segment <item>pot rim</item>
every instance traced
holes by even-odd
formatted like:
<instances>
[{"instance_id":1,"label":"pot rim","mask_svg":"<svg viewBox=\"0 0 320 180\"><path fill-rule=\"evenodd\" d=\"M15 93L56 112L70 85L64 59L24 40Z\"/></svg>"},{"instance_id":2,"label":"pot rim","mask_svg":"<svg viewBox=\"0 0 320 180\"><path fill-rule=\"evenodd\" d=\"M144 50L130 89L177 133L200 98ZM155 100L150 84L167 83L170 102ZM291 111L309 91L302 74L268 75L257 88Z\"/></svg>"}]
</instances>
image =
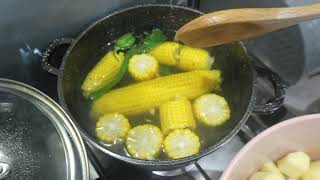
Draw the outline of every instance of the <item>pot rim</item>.
<instances>
[{"instance_id":1,"label":"pot rim","mask_svg":"<svg viewBox=\"0 0 320 180\"><path fill-rule=\"evenodd\" d=\"M83 180L89 180L89 169L86 151L85 148L84 143L79 132L71 119L65 111L53 100L45 94L35 88L23 83L17 81L1 78L0 79L0 89L6 92L11 93L26 99L35 101L34 105L43 110L43 106L45 106L54 113L52 116L56 116L59 121L55 121L50 119L59 134L60 138L64 145L64 150L66 159L67 175L67 180L76 180L76 173L78 170L77 168L79 167L76 163L75 159L78 157L76 155L77 153L80 164L81 170L81 176Z\"/></svg>"},{"instance_id":2,"label":"pot rim","mask_svg":"<svg viewBox=\"0 0 320 180\"><path fill-rule=\"evenodd\" d=\"M239 160L241 158L252 148L256 145L256 143L268 136L272 133L279 130L290 126L295 124L304 123L307 121L314 121L314 119L319 119L320 117L320 113L316 113L318 114L312 114L295 117L281 122L265 130L255 137L250 141L241 149L240 150L229 164L228 166L221 177L220 180L227 180L227 176L228 178L232 172L232 168L233 170L237 165L237 163Z\"/></svg>"},{"instance_id":3,"label":"pot rim","mask_svg":"<svg viewBox=\"0 0 320 180\"><path fill-rule=\"evenodd\" d=\"M137 159L127 156L120 155L116 153L111 151L100 145L82 129L80 125L74 120L74 122L78 127L83 138L93 146L103 152L115 158L135 165L152 166L160 166L175 165L182 164L195 161L213 152L218 149L222 146L230 141L237 133L245 123L251 114L255 103L255 93L254 82L256 78L256 74L252 64L249 60L248 64L251 70L252 75L253 79L252 86L252 94L246 111L234 129L231 131L223 138L217 143L199 152L198 154L191 156L174 160L143 160ZM68 57L71 52L73 48L82 37L84 35L92 28L96 25L109 18L112 16L123 13L123 12L140 8L155 7L160 7L175 8L190 11L201 15L205 14L203 12L190 8L182 6L175 5L161 4L148 4L144 5L139 5L130 7L116 11L104 17L97 20L87 27L77 36L69 47L66 54L63 57L62 61L58 75L58 95L60 103L62 106L72 119L74 119L67 106L64 97L62 93L63 92L62 87L64 67L67 61ZM239 42L240 46L247 52L247 50L243 44ZM246 53L247 57L249 55Z\"/></svg>"}]
</instances>

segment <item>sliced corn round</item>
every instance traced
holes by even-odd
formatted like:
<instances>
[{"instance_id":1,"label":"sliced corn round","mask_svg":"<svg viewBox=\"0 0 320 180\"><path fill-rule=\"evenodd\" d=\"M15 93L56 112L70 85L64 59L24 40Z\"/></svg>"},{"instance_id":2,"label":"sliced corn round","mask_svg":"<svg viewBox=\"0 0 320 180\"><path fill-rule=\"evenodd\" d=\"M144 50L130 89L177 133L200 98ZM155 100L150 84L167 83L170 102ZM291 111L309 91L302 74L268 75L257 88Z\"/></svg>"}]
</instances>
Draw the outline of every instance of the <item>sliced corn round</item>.
<instances>
[{"instance_id":1,"label":"sliced corn round","mask_svg":"<svg viewBox=\"0 0 320 180\"><path fill-rule=\"evenodd\" d=\"M161 64L162 64L170 66L175 66L177 63L178 58L179 60L179 52L182 46L182 45L176 42L165 42L153 49L150 53L153 57L155 57L157 61Z\"/></svg>"},{"instance_id":2,"label":"sliced corn round","mask_svg":"<svg viewBox=\"0 0 320 180\"><path fill-rule=\"evenodd\" d=\"M224 97L214 94L206 94L196 99L194 103L194 110L196 118L205 124L211 126L217 126L221 125L227 121L230 117L231 112L228 104Z\"/></svg>"},{"instance_id":3,"label":"sliced corn round","mask_svg":"<svg viewBox=\"0 0 320 180\"><path fill-rule=\"evenodd\" d=\"M177 129L173 131L165 138L164 142L164 146L165 152L169 158L174 159L182 158L186 157L191 156L198 153L200 149L200 140L199 138L195 133L188 129Z\"/></svg>"},{"instance_id":4,"label":"sliced corn round","mask_svg":"<svg viewBox=\"0 0 320 180\"><path fill-rule=\"evenodd\" d=\"M175 100L169 101L161 105L159 109L160 113L160 120L162 132L166 135L173 130L178 129L188 128L192 128L192 129L196 127L196 123L194 118L193 115L191 102L187 99L183 97L182 97Z\"/></svg>"},{"instance_id":5,"label":"sliced corn round","mask_svg":"<svg viewBox=\"0 0 320 180\"><path fill-rule=\"evenodd\" d=\"M159 128L156 126L150 124L146 124L144 125L136 126L128 132L128 135L126 141L126 148L129 154L134 157L140 159L155 159L161 150L162 143L163 141L163 136Z\"/></svg>"},{"instance_id":6,"label":"sliced corn round","mask_svg":"<svg viewBox=\"0 0 320 180\"><path fill-rule=\"evenodd\" d=\"M128 71L135 80L140 81L148 80L153 79L159 76L159 65L157 60L153 57L149 55L145 54L142 54L138 55L134 55L129 61Z\"/></svg>"},{"instance_id":7,"label":"sliced corn round","mask_svg":"<svg viewBox=\"0 0 320 180\"><path fill-rule=\"evenodd\" d=\"M100 117L97 122L96 125L96 131L97 137L106 143L112 143L114 144L120 141L124 140L128 132L131 127L128 120L124 115L117 113L109 113L111 114L106 114Z\"/></svg>"},{"instance_id":8,"label":"sliced corn round","mask_svg":"<svg viewBox=\"0 0 320 180\"><path fill-rule=\"evenodd\" d=\"M211 69L211 67L214 61L214 57L211 57L208 51L205 50L200 48L194 48L186 46L185 46L181 49L180 54L180 58L178 64L178 68L188 71L195 70L207 70Z\"/></svg>"}]
</instances>

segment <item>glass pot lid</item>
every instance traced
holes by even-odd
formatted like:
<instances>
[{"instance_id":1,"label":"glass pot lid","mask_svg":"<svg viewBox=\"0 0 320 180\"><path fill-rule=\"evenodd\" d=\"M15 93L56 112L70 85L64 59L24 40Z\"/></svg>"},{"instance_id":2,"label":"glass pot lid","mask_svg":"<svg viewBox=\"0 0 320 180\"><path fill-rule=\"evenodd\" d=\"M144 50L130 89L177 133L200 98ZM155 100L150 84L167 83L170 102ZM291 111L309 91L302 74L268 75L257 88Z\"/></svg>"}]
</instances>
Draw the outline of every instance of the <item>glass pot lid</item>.
<instances>
[{"instance_id":1,"label":"glass pot lid","mask_svg":"<svg viewBox=\"0 0 320 180\"><path fill-rule=\"evenodd\" d=\"M89 175L87 158L83 142L79 133L66 113L52 100L47 96L34 88L24 84L14 81L0 78L0 178L19 180L39 179L54 180L73 180L88 179Z\"/></svg>"}]
</instances>

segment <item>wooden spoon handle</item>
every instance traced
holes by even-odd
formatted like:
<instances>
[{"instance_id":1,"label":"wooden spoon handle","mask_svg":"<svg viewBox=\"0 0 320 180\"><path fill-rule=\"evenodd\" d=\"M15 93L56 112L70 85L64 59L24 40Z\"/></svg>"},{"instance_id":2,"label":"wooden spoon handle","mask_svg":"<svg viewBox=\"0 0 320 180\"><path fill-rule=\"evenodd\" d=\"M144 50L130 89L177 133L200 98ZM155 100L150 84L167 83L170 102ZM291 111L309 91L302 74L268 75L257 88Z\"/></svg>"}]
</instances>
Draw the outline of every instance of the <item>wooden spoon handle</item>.
<instances>
[{"instance_id":1,"label":"wooden spoon handle","mask_svg":"<svg viewBox=\"0 0 320 180\"><path fill-rule=\"evenodd\" d=\"M179 29L176 34L176 38L189 45L200 47L204 47L222 44L245 39L263 34L280 29L297 24L301 22L311 20L320 17L320 3L311 5L299 7L279 8L259 8L235 9L219 11L207 14L193 20Z\"/></svg>"}]
</instances>

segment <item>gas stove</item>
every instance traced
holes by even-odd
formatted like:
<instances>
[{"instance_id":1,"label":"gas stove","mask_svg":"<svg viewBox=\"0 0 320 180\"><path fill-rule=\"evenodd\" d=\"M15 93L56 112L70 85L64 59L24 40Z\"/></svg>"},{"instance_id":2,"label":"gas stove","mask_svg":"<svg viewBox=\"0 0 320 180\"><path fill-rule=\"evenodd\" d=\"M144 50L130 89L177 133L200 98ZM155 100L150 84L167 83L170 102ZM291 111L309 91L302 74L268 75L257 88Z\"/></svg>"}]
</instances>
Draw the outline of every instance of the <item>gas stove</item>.
<instances>
[{"instance_id":1,"label":"gas stove","mask_svg":"<svg viewBox=\"0 0 320 180\"><path fill-rule=\"evenodd\" d=\"M194 165L171 172L153 172L130 165L107 156L96 149L92 149L95 155L89 158L95 160L91 165L91 179L101 179L120 180L124 179L163 180L183 180L188 179L198 180L205 179L218 180L224 170L235 155L250 139L267 128L284 120L300 115L320 112L320 96L319 92L320 86L320 59L320 36L319 32L320 20L306 23L273 33L245 42L249 51L255 55L269 68L281 76L289 84L284 106L271 115L252 115L242 130L227 143L218 150L211 154L202 158ZM19 12L4 20L0 21L0 25L12 28L0 28L0 36L5 37L0 43L0 77L17 80L33 86L47 94L52 98L58 101L56 87L57 81L55 76L49 74L42 70L40 60L41 50L53 39L63 36L68 36L72 37L89 22L103 16L109 11L133 4L128 1L105 1L93 0L89 3L82 1L74 1L78 8L69 7L70 1L57 3L58 0L49 0L45 2L38 0L32 0L35 9L31 15L27 7L17 11L13 10L15 1L0 2L0 9L7 15L13 12ZM207 11L213 11L221 9L245 7L263 7L297 5L304 3L320 2L319 0L280 0L260 1L248 0L244 1L232 0L228 1L210 0L201 0L200 4L191 0L191 5L200 6L200 10ZM263 102L274 94L269 83L261 79L258 94L258 101ZM159 2L183 5L185 0L169 1L161 0ZM97 164L101 169L93 170ZM77 18L64 18L71 16ZM138 3L146 3L142 0ZM21 3L18 7L24 7ZM47 23L48 19L52 23Z\"/></svg>"}]
</instances>

